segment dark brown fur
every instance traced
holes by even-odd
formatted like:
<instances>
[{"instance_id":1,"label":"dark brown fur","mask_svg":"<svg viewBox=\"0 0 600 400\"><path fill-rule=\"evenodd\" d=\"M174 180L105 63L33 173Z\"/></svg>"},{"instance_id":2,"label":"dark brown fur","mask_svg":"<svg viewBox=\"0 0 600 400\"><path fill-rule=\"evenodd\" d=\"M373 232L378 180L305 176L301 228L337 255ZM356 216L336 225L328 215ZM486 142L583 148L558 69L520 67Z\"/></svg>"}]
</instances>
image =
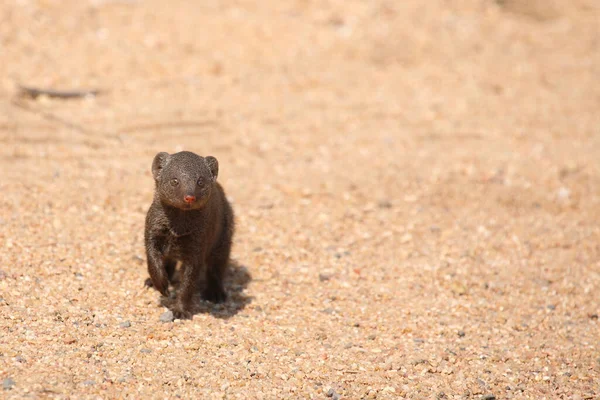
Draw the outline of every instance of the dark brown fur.
<instances>
[{"instance_id":1,"label":"dark brown fur","mask_svg":"<svg viewBox=\"0 0 600 400\"><path fill-rule=\"evenodd\" d=\"M170 307L176 318L191 318L192 299L204 271L207 286L201 296L208 301L219 303L226 300L223 278L229 259L234 229L233 211L220 184L216 180L218 173L218 161L213 157L201 157L193 153L184 151L170 155L166 153L158 153L153 160L152 170L156 185L154 199L147 213L145 229L145 242L150 279L146 281L149 286L153 286L164 296L163 303ZM173 276L177 262L182 261L182 267L177 297L174 301L169 301L169 283L173 281ZM193 196L197 199L190 204L184 201L184 196Z\"/></svg>"}]
</instances>

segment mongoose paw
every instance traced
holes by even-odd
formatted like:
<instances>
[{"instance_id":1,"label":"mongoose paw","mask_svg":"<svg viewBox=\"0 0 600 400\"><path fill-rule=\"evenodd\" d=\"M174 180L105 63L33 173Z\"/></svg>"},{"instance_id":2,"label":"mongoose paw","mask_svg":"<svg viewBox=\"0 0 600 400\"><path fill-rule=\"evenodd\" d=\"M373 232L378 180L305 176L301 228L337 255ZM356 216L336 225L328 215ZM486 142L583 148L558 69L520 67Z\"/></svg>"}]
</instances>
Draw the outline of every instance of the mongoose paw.
<instances>
[{"instance_id":1,"label":"mongoose paw","mask_svg":"<svg viewBox=\"0 0 600 400\"><path fill-rule=\"evenodd\" d=\"M182 319L180 320L188 319L192 319L193 315L193 313L187 309L182 306L175 305L172 309L173 315L175 319Z\"/></svg>"},{"instance_id":2,"label":"mongoose paw","mask_svg":"<svg viewBox=\"0 0 600 400\"><path fill-rule=\"evenodd\" d=\"M168 288L169 284L168 280L160 281L158 282L158 286L151 278L147 278L144 283L145 287L149 288L153 288L157 290L162 295L169 298L170 292Z\"/></svg>"},{"instance_id":3,"label":"mongoose paw","mask_svg":"<svg viewBox=\"0 0 600 400\"><path fill-rule=\"evenodd\" d=\"M175 297L161 297L160 302L162 306L167 308L172 311L173 315L175 319L192 319L193 313L189 309L189 308L180 303Z\"/></svg>"},{"instance_id":4,"label":"mongoose paw","mask_svg":"<svg viewBox=\"0 0 600 400\"><path fill-rule=\"evenodd\" d=\"M202 297L203 299L216 304L222 303L226 301L227 297L226 293L222 287L209 287L203 292Z\"/></svg>"}]
</instances>

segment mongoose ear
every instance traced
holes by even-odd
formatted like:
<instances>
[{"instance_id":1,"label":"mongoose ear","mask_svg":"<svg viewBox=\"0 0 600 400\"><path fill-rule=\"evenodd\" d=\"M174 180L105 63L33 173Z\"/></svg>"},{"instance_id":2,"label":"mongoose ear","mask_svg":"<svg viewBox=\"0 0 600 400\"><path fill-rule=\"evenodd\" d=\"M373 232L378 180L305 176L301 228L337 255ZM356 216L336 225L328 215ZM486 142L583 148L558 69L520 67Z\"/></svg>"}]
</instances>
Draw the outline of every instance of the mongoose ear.
<instances>
[{"instance_id":1,"label":"mongoose ear","mask_svg":"<svg viewBox=\"0 0 600 400\"><path fill-rule=\"evenodd\" d=\"M210 170L214 180L216 181L218 174L218 168L219 170L218 162L216 158L212 156L207 156L206 158L205 156L205 161Z\"/></svg>"},{"instance_id":2,"label":"mongoose ear","mask_svg":"<svg viewBox=\"0 0 600 400\"><path fill-rule=\"evenodd\" d=\"M152 170L153 176L155 180L158 180L160 173L160 172L166 164L167 160L168 160L169 154L165 152L159 152L155 157L152 164Z\"/></svg>"}]
</instances>

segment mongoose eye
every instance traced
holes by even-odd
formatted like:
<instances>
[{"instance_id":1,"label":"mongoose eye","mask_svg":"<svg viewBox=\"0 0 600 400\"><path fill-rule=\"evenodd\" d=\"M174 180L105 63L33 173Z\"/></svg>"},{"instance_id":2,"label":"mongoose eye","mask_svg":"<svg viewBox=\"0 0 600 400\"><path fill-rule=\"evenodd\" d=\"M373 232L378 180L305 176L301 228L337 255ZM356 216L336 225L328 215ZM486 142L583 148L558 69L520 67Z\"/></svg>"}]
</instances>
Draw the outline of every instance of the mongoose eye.
<instances>
[{"instance_id":1,"label":"mongoose eye","mask_svg":"<svg viewBox=\"0 0 600 400\"><path fill-rule=\"evenodd\" d=\"M201 187L204 185L204 179L200 178L199 180L198 178L197 185Z\"/></svg>"},{"instance_id":2,"label":"mongoose eye","mask_svg":"<svg viewBox=\"0 0 600 400\"><path fill-rule=\"evenodd\" d=\"M172 180L171 178L170 184L173 186L177 186L179 184L179 180L177 178L173 178Z\"/></svg>"}]
</instances>

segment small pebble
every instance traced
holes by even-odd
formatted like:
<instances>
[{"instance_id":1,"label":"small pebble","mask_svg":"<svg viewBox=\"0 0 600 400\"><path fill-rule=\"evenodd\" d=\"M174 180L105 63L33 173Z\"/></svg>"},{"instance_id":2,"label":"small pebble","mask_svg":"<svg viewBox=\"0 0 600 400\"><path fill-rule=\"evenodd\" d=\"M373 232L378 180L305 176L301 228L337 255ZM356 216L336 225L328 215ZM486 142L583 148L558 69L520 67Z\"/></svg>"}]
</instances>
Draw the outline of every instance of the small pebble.
<instances>
[{"instance_id":1,"label":"small pebble","mask_svg":"<svg viewBox=\"0 0 600 400\"><path fill-rule=\"evenodd\" d=\"M330 280L331 277L327 274L321 273L319 275L319 280L322 282Z\"/></svg>"},{"instance_id":2,"label":"small pebble","mask_svg":"<svg viewBox=\"0 0 600 400\"><path fill-rule=\"evenodd\" d=\"M339 400L340 399L340 395L332 388L331 388L327 391L326 395L331 398L335 400Z\"/></svg>"},{"instance_id":3,"label":"small pebble","mask_svg":"<svg viewBox=\"0 0 600 400\"><path fill-rule=\"evenodd\" d=\"M590 314L588 314L588 317L593 320L598 320L599 317L598 314L594 313Z\"/></svg>"},{"instance_id":4,"label":"small pebble","mask_svg":"<svg viewBox=\"0 0 600 400\"><path fill-rule=\"evenodd\" d=\"M374 340L376 339L376 335L374 334L372 334L368 336L367 339L370 340Z\"/></svg>"},{"instance_id":5,"label":"small pebble","mask_svg":"<svg viewBox=\"0 0 600 400\"><path fill-rule=\"evenodd\" d=\"M130 321L126 321L122 322L118 325L122 328L127 328L131 327L131 325Z\"/></svg>"},{"instance_id":6,"label":"small pebble","mask_svg":"<svg viewBox=\"0 0 600 400\"><path fill-rule=\"evenodd\" d=\"M561 200L567 200L570 196L571 191L568 188L564 187L560 187L557 193L557 197Z\"/></svg>"},{"instance_id":7,"label":"small pebble","mask_svg":"<svg viewBox=\"0 0 600 400\"><path fill-rule=\"evenodd\" d=\"M15 360L18 362L22 363L26 362L26 359L21 356L17 356L16 355Z\"/></svg>"},{"instance_id":8,"label":"small pebble","mask_svg":"<svg viewBox=\"0 0 600 400\"><path fill-rule=\"evenodd\" d=\"M152 352L152 350L144 348L139 351L142 353L148 354Z\"/></svg>"},{"instance_id":9,"label":"small pebble","mask_svg":"<svg viewBox=\"0 0 600 400\"><path fill-rule=\"evenodd\" d=\"M174 320L174 316L171 310L165 312L160 315L159 320L164 323L171 322Z\"/></svg>"},{"instance_id":10,"label":"small pebble","mask_svg":"<svg viewBox=\"0 0 600 400\"><path fill-rule=\"evenodd\" d=\"M92 386L96 384L97 383L93 380L87 380L83 382L83 385L88 386Z\"/></svg>"},{"instance_id":11,"label":"small pebble","mask_svg":"<svg viewBox=\"0 0 600 400\"><path fill-rule=\"evenodd\" d=\"M458 330L458 336L460 337L464 337L466 335L464 331L460 330L459 332Z\"/></svg>"},{"instance_id":12,"label":"small pebble","mask_svg":"<svg viewBox=\"0 0 600 400\"><path fill-rule=\"evenodd\" d=\"M15 386L16 383L15 382L12 378L8 377L10 378L5 378L3 381L3 389L6 390L11 390L13 386Z\"/></svg>"},{"instance_id":13,"label":"small pebble","mask_svg":"<svg viewBox=\"0 0 600 400\"><path fill-rule=\"evenodd\" d=\"M381 208L387 209L392 208L392 203L388 200L382 200L378 202L378 207Z\"/></svg>"},{"instance_id":14,"label":"small pebble","mask_svg":"<svg viewBox=\"0 0 600 400\"><path fill-rule=\"evenodd\" d=\"M496 396L492 394L485 394L484 396L483 394L482 400L496 400Z\"/></svg>"}]
</instances>

